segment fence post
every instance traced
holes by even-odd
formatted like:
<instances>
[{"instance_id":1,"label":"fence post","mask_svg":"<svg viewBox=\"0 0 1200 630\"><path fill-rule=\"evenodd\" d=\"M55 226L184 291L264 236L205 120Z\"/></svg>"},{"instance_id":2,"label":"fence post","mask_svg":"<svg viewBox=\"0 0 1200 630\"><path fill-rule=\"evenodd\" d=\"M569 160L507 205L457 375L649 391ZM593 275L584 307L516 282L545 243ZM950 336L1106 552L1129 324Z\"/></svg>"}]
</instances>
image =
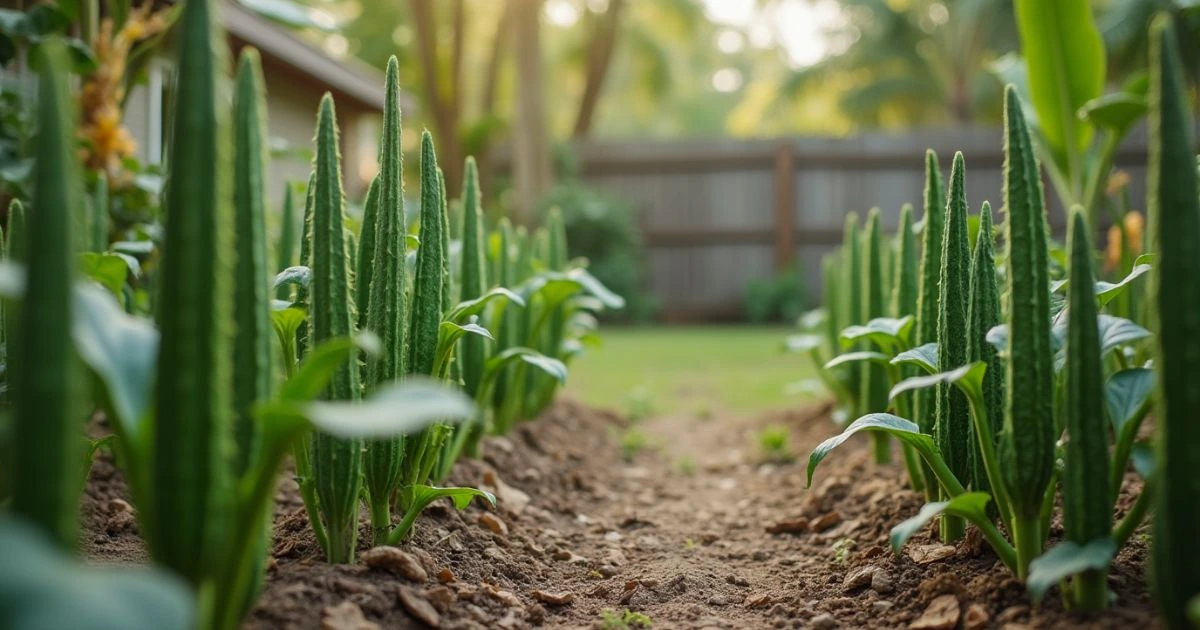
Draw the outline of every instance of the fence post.
<instances>
[{"instance_id":1,"label":"fence post","mask_svg":"<svg viewBox=\"0 0 1200 630\"><path fill-rule=\"evenodd\" d=\"M782 270L794 262L795 252L794 177L795 155L792 141L783 140L777 145L774 157L774 260L775 270Z\"/></svg>"}]
</instances>

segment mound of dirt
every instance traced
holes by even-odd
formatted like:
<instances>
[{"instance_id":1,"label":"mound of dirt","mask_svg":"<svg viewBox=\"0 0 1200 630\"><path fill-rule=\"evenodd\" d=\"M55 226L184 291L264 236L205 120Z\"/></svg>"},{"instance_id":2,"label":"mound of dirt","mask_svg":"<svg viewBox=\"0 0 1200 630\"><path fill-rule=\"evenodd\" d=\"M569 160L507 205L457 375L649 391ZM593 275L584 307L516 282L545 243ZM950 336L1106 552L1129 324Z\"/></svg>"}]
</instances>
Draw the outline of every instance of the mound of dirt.
<instances>
[{"instance_id":1,"label":"mound of dirt","mask_svg":"<svg viewBox=\"0 0 1200 630\"><path fill-rule=\"evenodd\" d=\"M618 628L626 610L644 615L658 628L1113 628L1157 628L1145 581L1146 542L1137 534L1115 563L1109 583L1119 602L1114 609L1092 619L1066 613L1054 591L1037 607L978 537L953 546L941 545L926 532L916 535L901 556L893 554L886 539L891 526L917 512L922 500L904 486L900 466L873 466L866 440L854 440L824 461L810 490L804 487L804 459L811 447L834 432L825 407L747 418L734 415L662 417L631 427L617 415L562 400L537 421L520 427L508 437L487 439L481 460L460 462L449 482L490 489L500 498L494 511L476 503L461 513L446 502L428 509L411 540L398 548L371 550L363 543L358 565L330 566L322 561L293 481L285 475L278 490L274 545L262 596L245 627L368 630L379 628ZM138 563L147 561L121 477L107 458L97 462L84 497L84 552L96 562ZM766 463L756 451L755 433L769 425L787 426L796 460ZM1141 486L1130 479L1122 510ZM636 430L639 440L621 439Z\"/></svg>"}]
</instances>

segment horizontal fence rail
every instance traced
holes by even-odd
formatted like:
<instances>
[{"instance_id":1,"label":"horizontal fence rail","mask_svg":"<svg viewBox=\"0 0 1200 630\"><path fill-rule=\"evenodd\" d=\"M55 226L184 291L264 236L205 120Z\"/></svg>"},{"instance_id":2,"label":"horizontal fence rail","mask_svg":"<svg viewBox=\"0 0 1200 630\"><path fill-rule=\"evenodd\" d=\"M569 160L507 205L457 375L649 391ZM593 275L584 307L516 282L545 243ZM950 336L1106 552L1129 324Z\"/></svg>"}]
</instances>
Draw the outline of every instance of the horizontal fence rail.
<instances>
[{"instance_id":1,"label":"horizontal fence rail","mask_svg":"<svg viewBox=\"0 0 1200 630\"><path fill-rule=\"evenodd\" d=\"M669 321L739 319L747 284L796 263L810 304L820 293L820 258L839 244L845 215L853 211L864 217L869 208L880 207L886 229L895 230L902 204L913 203L921 217L925 149L934 148L947 178L954 151L962 151L966 160L968 200L974 213L986 199L1000 212L1002 204L1002 129L975 127L921 131L901 135L875 133L846 138L801 137L760 140L697 140L658 142L612 141L577 143L574 148L583 182L633 205L647 248L648 290L665 304L662 317ZM1144 132L1134 133L1118 153L1116 164L1131 176L1130 198L1137 207L1144 198L1146 148ZM1048 180L1045 185L1053 225L1065 224L1063 211Z\"/></svg>"}]
</instances>

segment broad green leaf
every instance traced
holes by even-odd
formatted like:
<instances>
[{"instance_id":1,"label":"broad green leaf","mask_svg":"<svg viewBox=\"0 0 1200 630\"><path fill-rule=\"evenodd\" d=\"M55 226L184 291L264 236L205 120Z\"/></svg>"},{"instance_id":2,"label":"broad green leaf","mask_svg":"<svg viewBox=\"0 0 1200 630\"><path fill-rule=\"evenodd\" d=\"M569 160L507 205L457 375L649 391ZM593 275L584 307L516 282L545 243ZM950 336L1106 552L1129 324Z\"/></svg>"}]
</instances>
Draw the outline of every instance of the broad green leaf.
<instances>
[{"instance_id":1,"label":"broad green leaf","mask_svg":"<svg viewBox=\"0 0 1200 630\"><path fill-rule=\"evenodd\" d=\"M10 630L40 630L53 628L99 630L188 630L195 625L194 603L188 586L173 574L159 569L92 567L77 563L54 547L41 532L26 522L9 517L0 521L0 585L0 626Z\"/></svg>"},{"instance_id":2,"label":"broad green leaf","mask_svg":"<svg viewBox=\"0 0 1200 630\"><path fill-rule=\"evenodd\" d=\"M421 485L412 486L413 500L422 509L437 498L450 498L458 510L466 509L473 498L480 498L486 501L489 505L494 506L496 502L495 496L488 492L472 488L458 487L444 488Z\"/></svg>"},{"instance_id":3,"label":"broad green leaf","mask_svg":"<svg viewBox=\"0 0 1200 630\"><path fill-rule=\"evenodd\" d=\"M986 492L967 492L946 501L925 504L917 515L898 524L890 531L889 540L893 551L899 555L908 540L936 517L944 513L953 516L957 516L973 522L990 521L986 508L992 497Z\"/></svg>"},{"instance_id":4,"label":"broad green leaf","mask_svg":"<svg viewBox=\"0 0 1200 630\"><path fill-rule=\"evenodd\" d=\"M1086 120L1096 127L1109 130L1119 137L1124 135L1132 126L1146 114L1147 108L1147 102L1144 94L1140 95L1127 92L1117 92L1098 97L1088 101L1080 108L1078 115L1082 120Z\"/></svg>"},{"instance_id":5,"label":"broad green leaf","mask_svg":"<svg viewBox=\"0 0 1200 630\"><path fill-rule=\"evenodd\" d=\"M798 335L790 335L784 340L783 347L786 352L799 353L806 353L821 348L824 342L824 337L816 334L800 334Z\"/></svg>"},{"instance_id":6,"label":"broad green leaf","mask_svg":"<svg viewBox=\"0 0 1200 630\"><path fill-rule=\"evenodd\" d=\"M283 385L278 395L280 400L290 402L305 402L316 398L324 389L335 371L344 363L355 358L360 351L372 355L380 353L381 343L378 337L367 331L352 337L341 337L330 339L313 348L299 365L297 373Z\"/></svg>"},{"instance_id":7,"label":"broad green leaf","mask_svg":"<svg viewBox=\"0 0 1200 630\"><path fill-rule=\"evenodd\" d=\"M815 448L810 455L807 468L807 485L811 486L812 477L817 466L831 451L839 446L856 433L863 431L882 431L913 447L921 455L927 457L936 457L935 447L931 436L920 433L919 428L915 423L891 414L881 413L872 413L859 418L845 428L843 432L824 441Z\"/></svg>"},{"instance_id":8,"label":"broad green leaf","mask_svg":"<svg viewBox=\"0 0 1200 630\"><path fill-rule=\"evenodd\" d=\"M120 424L122 434L133 443L140 443L142 421L149 417L153 402L153 388L160 336L150 321L125 314L113 295L95 285L83 285L76 288L72 332L78 355L104 386L110 405L116 417L109 420Z\"/></svg>"},{"instance_id":9,"label":"broad green leaf","mask_svg":"<svg viewBox=\"0 0 1200 630\"><path fill-rule=\"evenodd\" d=\"M511 347L488 359L485 369L485 373L494 373L513 361L522 361L531 365L548 374L564 385L568 375L568 369L563 362L546 356L532 349L524 347Z\"/></svg>"},{"instance_id":10,"label":"broad green leaf","mask_svg":"<svg viewBox=\"0 0 1200 630\"><path fill-rule=\"evenodd\" d=\"M307 310L300 307L287 305L286 301L276 301L286 305L282 308L273 308L270 314L272 324L277 336L281 342L290 339L294 339L301 326L305 323L307 316Z\"/></svg>"},{"instance_id":11,"label":"broad green leaf","mask_svg":"<svg viewBox=\"0 0 1200 630\"><path fill-rule=\"evenodd\" d=\"M914 322L913 316L907 316L900 318L876 318L871 320L865 325L849 326L840 333L840 342L844 348L848 348L862 341L871 342L885 349L908 346Z\"/></svg>"},{"instance_id":12,"label":"broad green leaf","mask_svg":"<svg viewBox=\"0 0 1200 630\"><path fill-rule=\"evenodd\" d=\"M587 293L601 301L607 309L616 310L623 308L626 301L620 296L610 290L585 269L577 267L566 272L566 277L579 283Z\"/></svg>"},{"instance_id":13,"label":"broad green leaf","mask_svg":"<svg viewBox=\"0 0 1200 630\"><path fill-rule=\"evenodd\" d=\"M1102 314L1098 318L1102 354L1106 354L1117 347L1150 337L1152 333L1128 319Z\"/></svg>"},{"instance_id":14,"label":"broad green leaf","mask_svg":"<svg viewBox=\"0 0 1200 630\"><path fill-rule=\"evenodd\" d=\"M806 331L818 330L825 322L828 316L827 311L823 308L817 308L804 313L797 319L797 324L800 329Z\"/></svg>"},{"instance_id":15,"label":"broad green leaf","mask_svg":"<svg viewBox=\"0 0 1200 630\"><path fill-rule=\"evenodd\" d=\"M1145 414L1155 392L1156 381L1153 370L1145 368L1133 368L1118 372L1109 379L1105 387L1106 405L1115 435L1120 434L1123 428L1128 422Z\"/></svg>"},{"instance_id":16,"label":"broad green leaf","mask_svg":"<svg viewBox=\"0 0 1200 630\"><path fill-rule=\"evenodd\" d=\"M1007 358L1008 354L1009 333L1007 324L1000 324L987 331L986 341L993 346L1001 357ZM1053 327L1051 333L1051 348L1055 353L1059 353L1065 345L1066 325L1066 317L1060 317L1060 324Z\"/></svg>"},{"instance_id":17,"label":"broad green leaf","mask_svg":"<svg viewBox=\"0 0 1200 630\"><path fill-rule=\"evenodd\" d=\"M449 343L453 343L467 334L474 334L494 341L492 334L485 328L475 323L471 323L460 325L449 321L445 321L440 324L439 333L439 337L444 337ZM441 345L441 339L439 339L439 345Z\"/></svg>"},{"instance_id":18,"label":"broad green leaf","mask_svg":"<svg viewBox=\"0 0 1200 630\"><path fill-rule=\"evenodd\" d=\"M889 399L894 399L904 393L941 384L953 384L962 390L969 396L982 396L982 382L988 366L985 362L980 361L969 364L948 372L944 372L922 376L910 377L896 384L889 393Z\"/></svg>"},{"instance_id":19,"label":"broad green leaf","mask_svg":"<svg viewBox=\"0 0 1200 630\"><path fill-rule=\"evenodd\" d=\"M111 251L125 254L137 257L150 255L154 249L154 242L149 240L138 240L136 241L118 241L113 243L110 247Z\"/></svg>"},{"instance_id":20,"label":"broad green leaf","mask_svg":"<svg viewBox=\"0 0 1200 630\"><path fill-rule=\"evenodd\" d=\"M1102 39L1093 17L1089 0L1015 0L1015 9L1022 53L1026 61L1031 101L1038 114L1038 126L1051 151L1062 165L1068 154L1083 155L1092 137L1092 128L1078 119L1077 113L1084 104L1102 95L1106 74L1106 57Z\"/></svg>"},{"instance_id":21,"label":"broad green leaf","mask_svg":"<svg viewBox=\"0 0 1200 630\"><path fill-rule=\"evenodd\" d=\"M937 343L928 343L903 352L899 354L891 360L892 364L904 366L909 365L916 366L930 374L938 372L938 347Z\"/></svg>"},{"instance_id":22,"label":"broad green leaf","mask_svg":"<svg viewBox=\"0 0 1200 630\"><path fill-rule=\"evenodd\" d=\"M129 273L129 265L122 256L115 254L105 254L93 252L85 252L78 255L78 260L81 274L102 286L120 300Z\"/></svg>"},{"instance_id":23,"label":"broad green leaf","mask_svg":"<svg viewBox=\"0 0 1200 630\"><path fill-rule=\"evenodd\" d=\"M1130 452L1130 460L1133 465L1135 471L1144 479L1150 479L1154 473L1154 450L1149 441L1143 440L1135 444Z\"/></svg>"},{"instance_id":24,"label":"broad green leaf","mask_svg":"<svg viewBox=\"0 0 1200 630\"><path fill-rule=\"evenodd\" d=\"M412 433L435 423L455 422L472 417L476 411L475 404L460 391L437 382L410 377L401 383L383 386L372 395L360 402L335 402L315 401L303 406L300 412L320 431L344 438L380 438Z\"/></svg>"},{"instance_id":25,"label":"broad green leaf","mask_svg":"<svg viewBox=\"0 0 1200 630\"><path fill-rule=\"evenodd\" d=\"M276 275L272 284L272 289L278 289L283 286L294 285L303 288L307 288L311 282L312 272L310 268L306 266L293 266L285 269Z\"/></svg>"},{"instance_id":26,"label":"broad green leaf","mask_svg":"<svg viewBox=\"0 0 1200 630\"><path fill-rule=\"evenodd\" d=\"M889 361L889 357L881 353L872 351L860 351L856 352L845 353L836 357L825 363L824 369L828 370L845 365L862 362L871 362L886 365Z\"/></svg>"},{"instance_id":27,"label":"broad green leaf","mask_svg":"<svg viewBox=\"0 0 1200 630\"><path fill-rule=\"evenodd\" d=\"M479 297L461 302L444 315L443 320L450 322L458 323L469 318L480 314L493 301L497 299L513 303L519 306L525 306L525 301L511 290L501 287L496 287Z\"/></svg>"},{"instance_id":28,"label":"broad green leaf","mask_svg":"<svg viewBox=\"0 0 1200 630\"><path fill-rule=\"evenodd\" d=\"M1112 539L1107 537L1094 540L1083 546L1068 541L1060 543L1032 561L1029 568L1030 572L1026 582L1026 586L1035 603L1039 603L1049 588L1069 577L1090 570L1101 570L1109 566L1116 551L1116 546Z\"/></svg>"},{"instance_id":29,"label":"broad green leaf","mask_svg":"<svg viewBox=\"0 0 1200 630\"><path fill-rule=\"evenodd\" d=\"M1098 306L1103 307L1126 291L1132 283L1152 270L1152 265L1144 263L1136 264L1127 276L1117 283L1111 283L1104 281L1096 281L1095 286ZM1068 280L1064 279L1052 284L1052 293L1064 293L1069 285Z\"/></svg>"}]
</instances>

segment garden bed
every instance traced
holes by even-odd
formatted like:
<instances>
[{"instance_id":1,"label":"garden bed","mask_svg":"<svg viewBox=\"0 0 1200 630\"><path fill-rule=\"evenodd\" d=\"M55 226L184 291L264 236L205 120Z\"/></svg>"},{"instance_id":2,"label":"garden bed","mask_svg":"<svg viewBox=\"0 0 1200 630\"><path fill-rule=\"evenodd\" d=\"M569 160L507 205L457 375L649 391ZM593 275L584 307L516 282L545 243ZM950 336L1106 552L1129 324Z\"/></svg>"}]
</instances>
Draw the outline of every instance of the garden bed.
<instances>
[{"instance_id":1,"label":"garden bed","mask_svg":"<svg viewBox=\"0 0 1200 630\"><path fill-rule=\"evenodd\" d=\"M894 556L887 543L889 528L919 510L922 499L902 486L900 470L872 465L867 439L855 440L843 456L827 460L809 490L804 489L803 457L785 465L760 462L753 435L765 425L788 425L794 452L801 456L832 431L825 407L747 417L720 413L704 418L683 414L647 420L636 428L651 445L624 461L620 436L627 428L623 418L570 401L558 402L534 424L485 443L484 458L457 464L451 482L491 488L499 497L498 510L488 513L477 503L462 513L440 503L421 517L415 537L396 554L372 559L363 552L357 566L326 565L309 529L294 481L282 480L277 498L274 544L263 594L246 627L355 629L425 627L426 622L445 628L602 627L606 618L621 617L626 610L644 614L659 628L827 628L910 627L941 628L1154 628L1157 624L1145 580L1146 543L1137 534L1114 561L1109 583L1121 604L1090 620L1063 612L1055 591L1037 608L984 544L970 537L955 547L944 547L924 532L911 539L904 556ZM146 561L120 476L107 457L97 461L84 497L84 552L96 563L138 563Z\"/></svg>"}]
</instances>

